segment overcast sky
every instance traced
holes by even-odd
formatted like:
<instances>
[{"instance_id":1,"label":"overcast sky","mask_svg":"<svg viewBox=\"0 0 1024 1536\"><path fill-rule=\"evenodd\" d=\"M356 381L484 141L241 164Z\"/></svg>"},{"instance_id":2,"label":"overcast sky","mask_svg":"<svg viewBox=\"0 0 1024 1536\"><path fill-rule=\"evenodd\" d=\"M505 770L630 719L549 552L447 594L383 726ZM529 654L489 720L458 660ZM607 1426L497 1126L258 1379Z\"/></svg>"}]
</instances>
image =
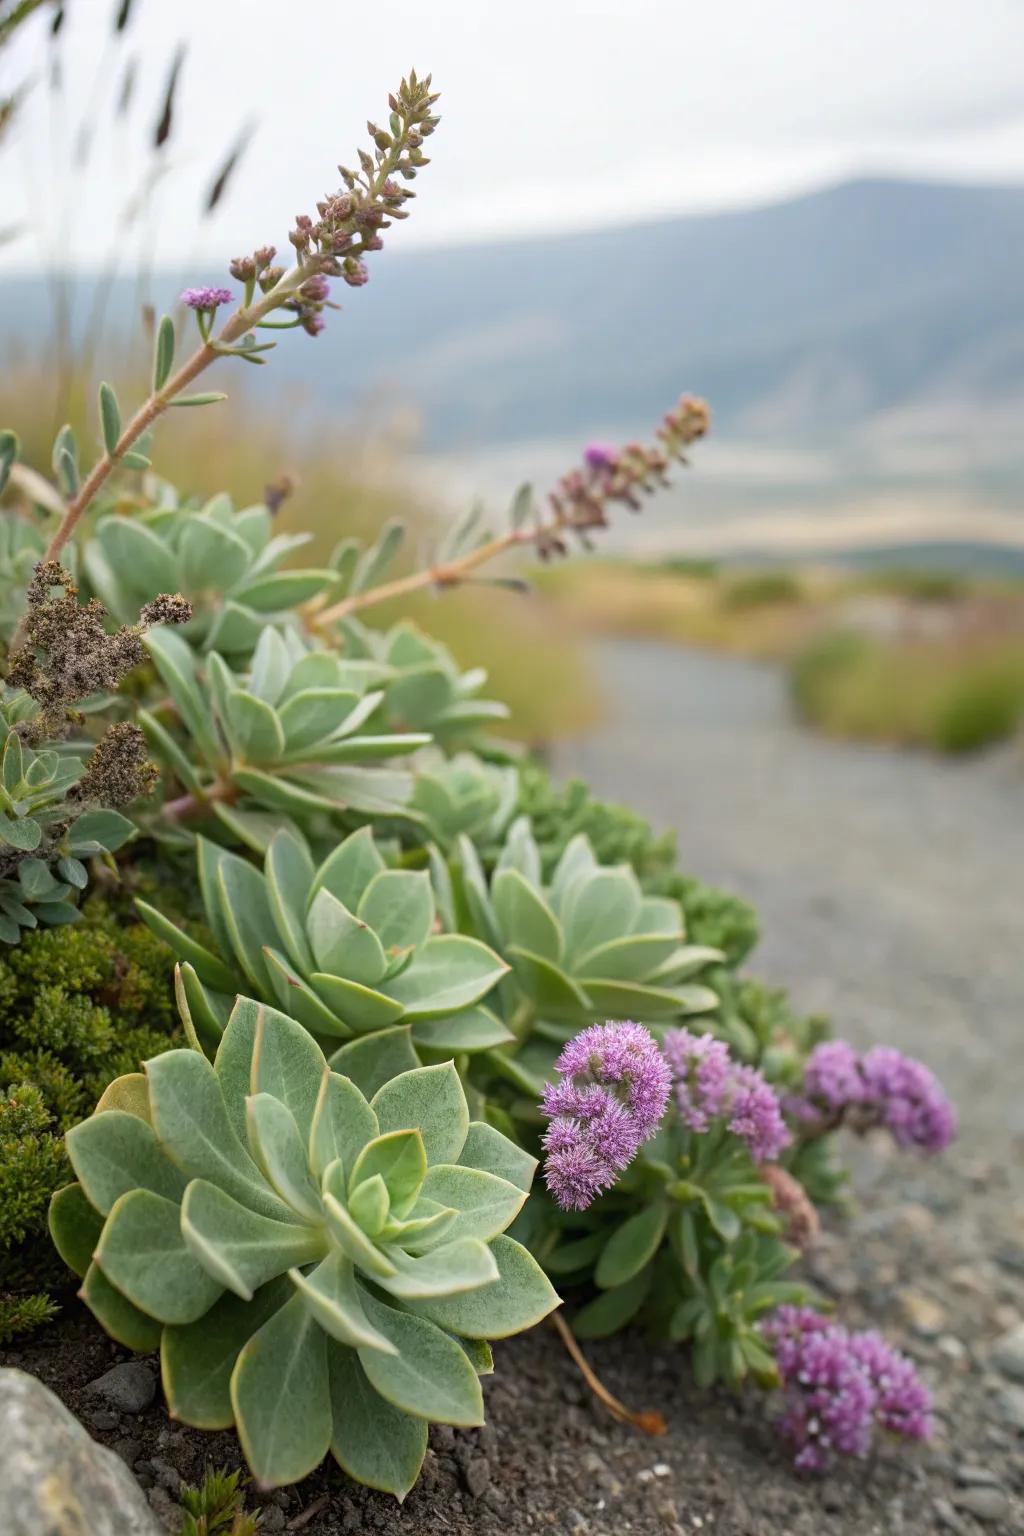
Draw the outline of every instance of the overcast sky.
<instances>
[{"instance_id":1,"label":"overcast sky","mask_svg":"<svg viewBox=\"0 0 1024 1536\"><path fill-rule=\"evenodd\" d=\"M33 80L24 108L0 152L0 229L23 221L30 232L0 248L0 266L25 266L43 249L83 266L101 261L148 166L150 141L169 64L179 42L188 45L166 173L157 195L128 238L173 265L210 263L268 240L282 246L289 219L337 184L336 163L351 160L369 115L386 120L386 93L409 66L433 71L445 120L431 144L434 162L417 183L422 198L400 239L436 243L571 228L769 200L850 174L878 173L1024 183L1024 0L722 0L688 6L672 0L178 0L136 0L124 38L110 44L116 0L67 0L67 19L58 45L65 91L48 90L47 19L35 18L0 58L0 90ZM216 219L199 223L201 196L235 134L251 120L256 133ZM71 145L86 118L96 125L91 161L83 173L70 177ZM126 61L138 56L137 84L128 115L114 124L113 107Z\"/></svg>"}]
</instances>

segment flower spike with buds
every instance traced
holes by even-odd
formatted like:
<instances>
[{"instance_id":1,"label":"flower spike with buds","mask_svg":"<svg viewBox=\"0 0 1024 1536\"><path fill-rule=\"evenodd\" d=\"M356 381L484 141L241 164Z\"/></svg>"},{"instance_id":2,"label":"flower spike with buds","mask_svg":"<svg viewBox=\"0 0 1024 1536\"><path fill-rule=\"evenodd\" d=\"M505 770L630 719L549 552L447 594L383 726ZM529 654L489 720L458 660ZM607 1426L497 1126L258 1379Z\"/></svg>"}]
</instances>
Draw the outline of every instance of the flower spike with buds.
<instances>
[{"instance_id":1,"label":"flower spike with buds","mask_svg":"<svg viewBox=\"0 0 1024 1536\"><path fill-rule=\"evenodd\" d=\"M876 1047L861 1056L846 1041L838 1040L818 1044L806 1063L802 1092L787 1102L787 1109L805 1130L805 1137L820 1135L844 1125L860 1133L878 1126L888 1129L899 1146L934 1153L946 1149L956 1134L956 1114L934 1074L922 1063L889 1047Z\"/></svg>"}]
</instances>

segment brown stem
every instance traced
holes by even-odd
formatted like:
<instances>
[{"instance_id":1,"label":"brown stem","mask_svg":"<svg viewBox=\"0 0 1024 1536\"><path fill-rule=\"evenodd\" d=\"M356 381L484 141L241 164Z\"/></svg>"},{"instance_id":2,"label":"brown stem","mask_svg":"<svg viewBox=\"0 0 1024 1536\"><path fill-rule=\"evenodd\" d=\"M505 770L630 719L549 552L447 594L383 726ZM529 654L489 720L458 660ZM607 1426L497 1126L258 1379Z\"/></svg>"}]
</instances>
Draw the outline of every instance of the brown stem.
<instances>
[{"instance_id":1,"label":"brown stem","mask_svg":"<svg viewBox=\"0 0 1024 1536\"><path fill-rule=\"evenodd\" d=\"M169 820L177 822L187 821L198 815L205 813L216 803L231 804L237 799L239 791L233 782L217 779L209 788L198 794L188 793L166 802L161 809L161 815Z\"/></svg>"},{"instance_id":2,"label":"brown stem","mask_svg":"<svg viewBox=\"0 0 1024 1536\"><path fill-rule=\"evenodd\" d=\"M661 1436L667 1432L667 1425L663 1416L655 1411L634 1411L629 1409L602 1384L587 1362L575 1337L559 1311L550 1315L549 1320L560 1336L564 1345L583 1377L590 1390L618 1421L627 1423L652 1436Z\"/></svg>"},{"instance_id":3,"label":"brown stem","mask_svg":"<svg viewBox=\"0 0 1024 1536\"><path fill-rule=\"evenodd\" d=\"M475 569L516 545L532 541L536 535L532 530L511 532L491 540L460 560L423 569L406 576L345 598L325 609L308 611L311 627L319 628L368 607L430 587L455 586Z\"/></svg>"}]
</instances>

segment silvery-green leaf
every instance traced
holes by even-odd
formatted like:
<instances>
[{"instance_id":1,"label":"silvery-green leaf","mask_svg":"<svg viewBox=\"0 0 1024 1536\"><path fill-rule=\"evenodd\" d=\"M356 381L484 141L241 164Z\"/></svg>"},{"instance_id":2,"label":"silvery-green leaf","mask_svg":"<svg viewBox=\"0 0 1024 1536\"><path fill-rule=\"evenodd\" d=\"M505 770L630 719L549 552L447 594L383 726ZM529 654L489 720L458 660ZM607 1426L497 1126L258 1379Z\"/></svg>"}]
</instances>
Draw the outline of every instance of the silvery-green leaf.
<instances>
[{"instance_id":1,"label":"silvery-green leaf","mask_svg":"<svg viewBox=\"0 0 1024 1536\"><path fill-rule=\"evenodd\" d=\"M66 1145L70 1161L88 1199L97 1210L106 1216L121 1195L135 1188L147 1189L171 1201L180 1201L187 1181L180 1171L166 1157L151 1126L134 1115L116 1110L110 1110L81 1122L66 1133Z\"/></svg>"},{"instance_id":2,"label":"silvery-green leaf","mask_svg":"<svg viewBox=\"0 0 1024 1536\"><path fill-rule=\"evenodd\" d=\"M436 1164L428 1168L421 1191L421 1195L457 1212L454 1222L445 1231L445 1241L469 1236L486 1241L499 1235L509 1226L524 1204L526 1191L506 1179L477 1168L453 1164Z\"/></svg>"},{"instance_id":3,"label":"silvery-green leaf","mask_svg":"<svg viewBox=\"0 0 1024 1536\"><path fill-rule=\"evenodd\" d=\"M288 955L301 972L314 969L312 952L307 941L305 927L305 902L314 873L313 862L305 843L295 834L283 830L276 833L268 848L265 865L268 897L273 917Z\"/></svg>"},{"instance_id":4,"label":"silvery-green leaf","mask_svg":"<svg viewBox=\"0 0 1024 1536\"><path fill-rule=\"evenodd\" d=\"M297 1020L313 1033L331 1038L349 1039L354 1031L298 976L296 968L279 952L268 947L263 951L278 1002L289 1016Z\"/></svg>"},{"instance_id":5,"label":"silvery-green leaf","mask_svg":"<svg viewBox=\"0 0 1024 1536\"><path fill-rule=\"evenodd\" d=\"M299 606L318 594L332 579L332 572L316 569L291 569L277 573L261 576L257 580L247 581L237 589L236 596L249 607L261 613L283 612Z\"/></svg>"},{"instance_id":6,"label":"silvery-green leaf","mask_svg":"<svg viewBox=\"0 0 1024 1536\"><path fill-rule=\"evenodd\" d=\"M90 1203L81 1184L75 1183L58 1190L51 1198L48 1213L48 1228L55 1247L66 1265L79 1277L84 1277L92 1261L92 1256L102 1232L103 1220L101 1213Z\"/></svg>"},{"instance_id":7,"label":"silvery-green leaf","mask_svg":"<svg viewBox=\"0 0 1024 1536\"><path fill-rule=\"evenodd\" d=\"M380 1281L382 1288L404 1301L412 1301L451 1297L489 1286L499 1279L498 1266L487 1245L476 1238L468 1237L446 1242L419 1256L408 1256L398 1249L391 1250L398 1273L394 1276Z\"/></svg>"},{"instance_id":8,"label":"silvery-green leaf","mask_svg":"<svg viewBox=\"0 0 1024 1536\"><path fill-rule=\"evenodd\" d=\"M285 732L274 708L254 694L235 689L228 694L226 725L236 757L247 762L257 764L274 763L283 756L285 749Z\"/></svg>"},{"instance_id":9,"label":"silvery-green leaf","mask_svg":"<svg viewBox=\"0 0 1024 1536\"><path fill-rule=\"evenodd\" d=\"M20 820L14 819L0 813L0 842L19 851L34 851L42 842L42 830L39 824L30 818Z\"/></svg>"},{"instance_id":10,"label":"silvery-green leaf","mask_svg":"<svg viewBox=\"0 0 1024 1536\"><path fill-rule=\"evenodd\" d=\"M394 1273L394 1266L390 1260L362 1230L352 1218L342 1200L329 1192L324 1193L324 1212L328 1228L335 1243L358 1268L376 1280L386 1278ZM330 1175L329 1169L324 1177L325 1189Z\"/></svg>"},{"instance_id":11,"label":"silvery-green leaf","mask_svg":"<svg viewBox=\"0 0 1024 1536\"><path fill-rule=\"evenodd\" d=\"M563 935L558 920L539 892L517 868L510 867L498 871L493 878L491 893L493 908L506 945L514 945L537 955L557 965L562 957Z\"/></svg>"},{"instance_id":12,"label":"silvery-green leaf","mask_svg":"<svg viewBox=\"0 0 1024 1536\"><path fill-rule=\"evenodd\" d=\"M388 1357L376 1351L359 1350L359 1360L373 1387L382 1397L408 1413L429 1420L467 1426L483 1423L483 1401L478 1379L472 1365L456 1342L424 1318L395 1310L367 1294L363 1300L370 1322L395 1345L398 1354Z\"/></svg>"},{"instance_id":13,"label":"silvery-green leaf","mask_svg":"<svg viewBox=\"0 0 1024 1536\"><path fill-rule=\"evenodd\" d=\"M567 844L554 870L549 891L550 902L557 915L564 920L563 904L570 890L581 876L591 873L599 868L587 836L581 833L575 835Z\"/></svg>"},{"instance_id":14,"label":"silvery-green leaf","mask_svg":"<svg viewBox=\"0 0 1024 1536\"><path fill-rule=\"evenodd\" d=\"M537 1165L537 1160L492 1126L480 1121L471 1121L459 1161L460 1165L488 1172L515 1185L525 1192L529 1191Z\"/></svg>"},{"instance_id":15,"label":"silvery-green leaf","mask_svg":"<svg viewBox=\"0 0 1024 1536\"><path fill-rule=\"evenodd\" d=\"M232 1428L234 1420L229 1381L240 1351L256 1331L293 1296L287 1276L280 1275L261 1287L249 1302L229 1293L222 1295L209 1311L190 1324L164 1327L160 1342L162 1385L171 1417L197 1428L211 1430Z\"/></svg>"},{"instance_id":16,"label":"silvery-green leaf","mask_svg":"<svg viewBox=\"0 0 1024 1536\"><path fill-rule=\"evenodd\" d=\"M374 876L362 894L357 911L359 919L369 924L376 934L386 953L421 947L432 930L435 913L430 877L428 871L385 870Z\"/></svg>"},{"instance_id":17,"label":"silvery-green leaf","mask_svg":"<svg viewBox=\"0 0 1024 1536\"><path fill-rule=\"evenodd\" d=\"M586 1014L592 1010L587 996L572 978L550 961L517 946L510 946L506 951L518 984L536 1004L543 1015L553 1018Z\"/></svg>"},{"instance_id":18,"label":"silvery-green leaf","mask_svg":"<svg viewBox=\"0 0 1024 1536\"><path fill-rule=\"evenodd\" d=\"M453 702L454 693L452 680L444 670L431 664L405 670L388 685L387 692L388 709L391 716L405 728L415 729L429 727L432 720Z\"/></svg>"},{"instance_id":19,"label":"silvery-green leaf","mask_svg":"<svg viewBox=\"0 0 1024 1536\"><path fill-rule=\"evenodd\" d=\"M670 934L682 936L685 930L682 910L678 902L668 898L644 896L633 928L634 934Z\"/></svg>"},{"instance_id":20,"label":"silvery-green leaf","mask_svg":"<svg viewBox=\"0 0 1024 1536\"><path fill-rule=\"evenodd\" d=\"M251 554L247 543L232 531L200 514L189 519L179 547L180 580L185 593L198 593L212 587L225 592L234 587L251 564Z\"/></svg>"},{"instance_id":21,"label":"silvery-green leaf","mask_svg":"<svg viewBox=\"0 0 1024 1536\"><path fill-rule=\"evenodd\" d=\"M261 634L251 661L249 685L251 692L273 706L280 700L291 670L291 661L285 644L277 630L268 625Z\"/></svg>"},{"instance_id":22,"label":"silvery-green leaf","mask_svg":"<svg viewBox=\"0 0 1024 1536\"><path fill-rule=\"evenodd\" d=\"M667 1203L659 1202L642 1208L615 1228L603 1249L594 1274L596 1285L605 1290L620 1286L635 1277L655 1256L664 1236L669 1210Z\"/></svg>"},{"instance_id":23,"label":"silvery-green leaf","mask_svg":"<svg viewBox=\"0 0 1024 1536\"><path fill-rule=\"evenodd\" d=\"M379 1088L393 1077L420 1064L411 1043L409 1026L400 1026L382 1029L341 1046L328 1060L332 1070L349 1078L367 1095L372 1096Z\"/></svg>"},{"instance_id":24,"label":"silvery-green leaf","mask_svg":"<svg viewBox=\"0 0 1024 1536\"><path fill-rule=\"evenodd\" d=\"M264 877L248 862L230 853L224 853L219 861L215 881L215 887L222 919L235 960L256 989L263 994L271 989L270 975L262 955L263 946L276 946L278 936L268 898Z\"/></svg>"},{"instance_id":25,"label":"silvery-green leaf","mask_svg":"<svg viewBox=\"0 0 1024 1536\"><path fill-rule=\"evenodd\" d=\"M97 528L97 538L111 565L123 582L139 597L148 598L159 592L176 590L179 582L177 563L169 546L156 534L137 519L119 516L102 519Z\"/></svg>"},{"instance_id":26,"label":"silvery-green leaf","mask_svg":"<svg viewBox=\"0 0 1024 1536\"><path fill-rule=\"evenodd\" d=\"M79 1295L109 1335L127 1348L142 1353L147 1353L157 1348L160 1343L162 1324L138 1308L108 1280L96 1262L89 1264Z\"/></svg>"},{"instance_id":27,"label":"silvery-green leaf","mask_svg":"<svg viewBox=\"0 0 1024 1536\"><path fill-rule=\"evenodd\" d=\"M326 888L321 888L314 898L306 920L306 932L319 971L328 975L343 977L366 986L372 986L386 976L387 960L381 941L366 919L355 915Z\"/></svg>"},{"instance_id":28,"label":"silvery-green leaf","mask_svg":"<svg viewBox=\"0 0 1024 1536\"><path fill-rule=\"evenodd\" d=\"M167 627L158 625L146 630L143 640L170 695L177 710L207 763L215 764L222 754L210 712L197 680L195 659L187 641ZM147 593L167 589L167 584L146 586Z\"/></svg>"},{"instance_id":29,"label":"silvery-green leaf","mask_svg":"<svg viewBox=\"0 0 1024 1536\"><path fill-rule=\"evenodd\" d=\"M68 835L68 845L72 853L83 856L100 851L116 851L135 835L136 829L133 822L113 810L102 809L88 812L77 818Z\"/></svg>"},{"instance_id":30,"label":"silvery-green leaf","mask_svg":"<svg viewBox=\"0 0 1024 1536\"><path fill-rule=\"evenodd\" d=\"M297 1220L281 1221L264 1217L230 1197L222 1189L200 1178L189 1183L181 1208L181 1233L191 1255L219 1284L247 1301L261 1285L286 1270L320 1260L327 1250L327 1240L322 1228L297 1224Z\"/></svg>"},{"instance_id":31,"label":"silvery-green leaf","mask_svg":"<svg viewBox=\"0 0 1024 1536\"><path fill-rule=\"evenodd\" d=\"M401 1503L418 1478L427 1446L427 1424L424 1419L411 1416L385 1400L370 1383L354 1351L339 1345L328 1345L331 1393L334 1410L334 1427L330 1450L344 1472L363 1484L395 1496Z\"/></svg>"},{"instance_id":32,"label":"silvery-green leaf","mask_svg":"<svg viewBox=\"0 0 1024 1536\"><path fill-rule=\"evenodd\" d=\"M523 1246L506 1236L498 1236L488 1247L499 1269L499 1279L489 1286L457 1295L407 1303L417 1315L426 1317L445 1329L465 1337L491 1339L507 1337L534 1325L559 1305L559 1298L536 1261Z\"/></svg>"},{"instance_id":33,"label":"silvery-green leaf","mask_svg":"<svg viewBox=\"0 0 1024 1536\"><path fill-rule=\"evenodd\" d=\"M237 986L237 974L231 970L215 955L164 916L160 911L141 899L136 899L134 904L137 912L151 931L168 945L179 959L190 964L201 981L222 992L234 992Z\"/></svg>"},{"instance_id":34,"label":"silvery-green leaf","mask_svg":"<svg viewBox=\"0 0 1024 1536\"><path fill-rule=\"evenodd\" d=\"M407 969L384 984L382 990L403 1005L406 1017L412 1020L443 1016L480 1001L509 969L499 956L479 941L460 935L437 935L428 939Z\"/></svg>"},{"instance_id":35,"label":"silvery-green leaf","mask_svg":"<svg viewBox=\"0 0 1024 1536\"><path fill-rule=\"evenodd\" d=\"M356 911L364 893L373 878L387 867L376 846L371 828L362 828L345 839L320 867L314 878L309 897L310 904L320 889L325 888L352 912Z\"/></svg>"},{"instance_id":36,"label":"silvery-green leaf","mask_svg":"<svg viewBox=\"0 0 1024 1536\"><path fill-rule=\"evenodd\" d=\"M567 956L575 963L577 957L632 931L642 900L635 874L626 866L611 868L599 868L587 879L575 883L567 894L562 918L565 934Z\"/></svg>"},{"instance_id":37,"label":"silvery-green leaf","mask_svg":"<svg viewBox=\"0 0 1024 1536\"><path fill-rule=\"evenodd\" d=\"M440 1065L416 1068L393 1078L374 1095L371 1103L382 1132L397 1131L407 1127L416 1127L421 1135L427 1161L431 1163L451 1163L457 1161L464 1146L469 1125L469 1116L462 1084L453 1064L449 1062Z\"/></svg>"},{"instance_id":38,"label":"silvery-green leaf","mask_svg":"<svg viewBox=\"0 0 1024 1536\"><path fill-rule=\"evenodd\" d=\"M212 1060L215 1055L230 1014L231 1000L228 994L206 989L192 966L185 961L175 965L175 999L182 1025L190 1044Z\"/></svg>"},{"instance_id":39,"label":"silvery-green leaf","mask_svg":"<svg viewBox=\"0 0 1024 1536\"><path fill-rule=\"evenodd\" d=\"M469 1053L487 1049L511 1042L515 1037L495 1013L484 1006L479 1005L445 1018L417 1021L413 1026L413 1039L417 1046L431 1051L455 1054Z\"/></svg>"},{"instance_id":40,"label":"silvery-green leaf","mask_svg":"<svg viewBox=\"0 0 1024 1536\"><path fill-rule=\"evenodd\" d=\"M366 1316L362 1301L363 1293L356 1281L352 1261L340 1253L332 1252L307 1274L296 1269L291 1271L289 1278L318 1324L332 1339L352 1348L366 1348L388 1354L395 1354L395 1346L372 1326Z\"/></svg>"},{"instance_id":41,"label":"silvery-green leaf","mask_svg":"<svg viewBox=\"0 0 1024 1536\"><path fill-rule=\"evenodd\" d=\"M207 1179L253 1210L277 1220L288 1220L291 1214L287 1206L272 1193L230 1122L216 1070L194 1050L176 1049L150 1060L146 1065L152 1120L158 1139L171 1158L191 1177Z\"/></svg>"},{"instance_id":42,"label":"silvery-green leaf","mask_svg":"<svg viewBox=\"0 0 1024 1536\"><path fill-rule=\"evenodd\" d=\"M246 1458L260 1485L267 1488L298 1481L317 1467L329 1448L333 1423L327 1371L327 1339L298 1294L268 1320L241 1350L231 1378L231 1397L237 1429Z\"/></svg>"},{"instance_id":43,"label":"silvery-green leaf","mask_svg":"<svg viewBox=\"0 0 1024 1536\"><path fill-rule=\"evenodd\" d=\"M406 1213L419 1193L427 1166L427 1157L423 1136L418 1128L387 1130L366 1144L358 1155L348 1179L349 1193L365 1180L380 1175L386 1185L392 1205L399 1216ZM380 1123L381 1115L376 1098L372 1105Z\"/></svg>"},{"instance_id":44,"label":"silvery-green leaf","mask_svg":"<svg viewBox=\"0 0 1024 1536\"><path fill-rule=\"evenodd\" d=\"M679 953L679 934L662 934L627 935L610 941L579 957L574 964L575 973L615 980L635 981L656 980L657 969L673 955Z\"/></svg>"},{"instance_id":45,"label":"silvery-green leaf","mask_svg":"<svg viewBox=\"0 0 1024 1536\"><path fill-rule=\"evenodd\" d=\"M309 1162L315 1176L319 1178L330 1164L340 1159L346 1182L358 1156L367 1143L380 1133L375 1114L355 1083L336 1072L325 1070L321 1078L310 1131Z\"/></svg>"},{"instance_id":46,"label":"silvery-green leaf","mask_svg":"<svg viewBox=\"0 0 1024 1536\"><path fill-rule=\"evenodd\" d=\"M314 1223L320 1219L319 1194L311 1179L308 1163L308 1149L301 1136L295 1118L281 1099L268 1092L260 1092L249 1096L246 1104L249 1146L255 1160L274 1189L299 1217Z\"/></svg>"},{"instance_id":47,"label":"silvery-green leaf","mask_svg":"<svg viewBox=\"0 0 1024 1536\"><path fill-rule=\"evenodd\" d=\"M397 1022L406 1013L403 1005L381 991L341 977L315 971L310 977L310 982L322 1000L352 1030L359 1033L379 1030Z\"/></svg>"},{"instance_id":48,"label":"silvery-green leaf","mask_svg":"<svg viewBox=\"0 0 1024 1536\"><path fill-rule=\"evenodd\" d=\"M266 621L262 615L230 598L218 612L206 638L207 647L230 655L247 653L255 646L264 628Z\"/></svg>"},{"instance_id":49,"label":"silvery-green leaf","mask_svg":"<svg viewBox=\"0 0 1024 1536\"><path fill-rule=\"evenodd\" d=\"M393 757L407 755L431 744L433 737L427 733L402 732L397 734L379 735L356 735L340 740L319 744L313 754L319 764L339 764L382 761Z\"/></svg>"},{"instance_id":50,"label":"silvery-green leaf","mask_svg":"<svg viewBox=\"0 0 1024 1536\"><path fill-rule=\"evenodd\" d=\"M529 885L539 889L541 881L541 865L540 856L528 817L520 816L509 829L495 869L497 873L510 869L518 871Z\"/></svg>"},{"instance_id":51,"label":"silvery-green leaf","mask_svg":"<svg viewBox=\"0 0 1024 1536\"><path fill-rule=\"evenodd\" d=\"M290 695L280 709L281 722L285 732L287 753L294 755L332 735L359 701L359 696L354 692L334 686L322 686L306 689Z\"/></svg>"},{"instance_id":52,"label":"silvery-green leaf","mask_svg":"<svg viewBox=\"0 0 1024 1536\"><path fill-rule=\"evenodd\" d=\"M189 1253L180 1229L180 1206L148 1190L135 1189L119 1197L107 1219L95 1257L106 1279L140 1310L164 1323L189 1323L203 1314L220 1295L222 1288Z\"/></svg>"},{"instance_id":53,"label":"silvery-green leaf","mask_svg":"<svg viewBox=\"0 0 1024 1536\"><path fill-rule=\"evenodd\" d=\"M293 782L310 793L319 796L330 809L349 810L369 815L393 815L407 807L414 779L410 773L389 769L341 765L320 767L294 768L291 775Z\"/></svg>"},{"instance_id":54,"label":"silvery-green leaf","mask_svg":"<svg viewBox=\"0 0 1024 1536\"><path fill-rule=\"evenodd\" d=\"M676 948L656 970L649 974L646 979L656 985L673 986L686 978L696 974L710 964L721 964L726 958L721 950L708 946L689 945ZM607 974L603 968L594 967L595 973L603 975Z\"/></svg>"},{"instance_id":55,"label":"silvery-green leaf","mask_svg":"<svg viewBox=\"0 0 1024 1536\"><path fill-rule=\"evenodd\" d=\"M396 1244L406 1252L419 1253L437 1245L451 1228L458 1214L452 1209L438 1205L435 1201L424 1198L421 1193L406 1218L399 1220L391 1215L380 1233L380 1241L385 1245Z\"/></svg>"},{"instance_id":56,"label":"silvery-green leaf","mask_svg":"<svg viewBox=\"0 0 1024 1536\"><path fill-rule=\"evenodd\" d=\"M716 994L705 988L663 988L597 978L581 977L580 984L587 992L594 1015L608 1019L661 1020L689 1012L704 1012L718 1007L719 1000Z\"/></svg>"},{"instance_id":57,"label":"silvery-green leaf","mask_svg":"<svg viewBox=\"0 0 1024 1536\"><path fill-rule=\"evenodd\" d=\"M368 1237L375 1240L380 1237L387 1223L390 1210L390 1197L388 1188L379 1172L358 1183L351 1189L348 1200L348 1209L353 1218Z\"/></svg>"}]
</instances>

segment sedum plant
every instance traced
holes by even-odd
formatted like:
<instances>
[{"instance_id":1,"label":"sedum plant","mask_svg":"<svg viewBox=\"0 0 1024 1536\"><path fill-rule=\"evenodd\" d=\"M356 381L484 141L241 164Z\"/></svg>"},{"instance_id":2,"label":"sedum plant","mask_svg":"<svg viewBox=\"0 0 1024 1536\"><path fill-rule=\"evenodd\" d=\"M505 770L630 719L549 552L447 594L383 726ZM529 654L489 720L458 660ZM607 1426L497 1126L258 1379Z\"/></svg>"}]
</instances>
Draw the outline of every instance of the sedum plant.
<instances>
[{"instance_id":1,"label":"sedum plant","mask_svg":"<svg viewBox=\"0 0 1024 1536\"><path fill-rule=\"evenodd\" d=\"M448 1054L482 1048L510 1038L500 1021L479 1005L509 967L482 942L462 934L437 931L435 900L428 872L389 867L371 831L364 827L341 842L322 864L316 866L306 844L293 830L281 829L269 844L262 873L245 860L204 839L198 839L197 860L207 922L217 947L208 951L143 901L138 904L141 916L174 948L182 962L179 984L197 1035L207 1050L216 1049L234 992L247 991L287 1011L334 1053L331 1063L366 1084L417 1064L416 1050Z\"/></svg>"},{"instance_id":2,"label":"sedum plant","mask_svg":"<svg viewBox=\"0 0 1024 1536\"><path fill-rule=\"evenodd\" d=\"M173 1416L200 1428L236 1427L249 1465L264 1488L299 1480L330 1452L350 1476L403 1498L415 1481L425 1453L429 1420L469 1426L484 1422L479 1375L492 1369L487 1341L529 1328L557 1305L557 1297L535 1260L504 1232L526 1199L534 1161L487 1124L472 1121L452 1063L400 1073L367 1101L353 1081L332 1071L307 1030L246 998L237 1003L212 1064L192 1049L170 1051L110 1087L95 1115L68 1132L68 1153L79 1181L54 1196L50 1220L55 1242L68 1264L83 1276L82 1297L113 1338L135 1350L160 1349L164 1390Z\"/></svg>"},{"instance_id":3,"label":"sedum plant","mask_svg":"<svg viewBox=\"0 0 1024 1536\"><path fill-rule=\"evenodd\" d=\"M148 636L148 646L176 717L176 726L163 724L158 709L140 711L139 719L152 749L187 792L164 807L164 821L177 826L214 811L231 832L266 845L266 816L306 818L321 813L396 814L407 804L413 787L409 774L366 764L414 752L432 739L424 733L395 733L379 727L385 671L372 662L353 661L329 651L311 651L297 635L264 629L246 673L235 672L215 650L199 660L182 636L161 631ZM264 820L246 818L252 810Z\"/></svg>"},{"instance_id":4,"label":"sedum plant","mask_svg":"<svg viewBox=\"0 0 1024 1536\"><path fill-rule=\"evenodd\" d=\"M85 539L80 557L85 581L120 622L129 622L153 591L179 591L191 604L194 616L181 632L199 651L215 650L239 662L249 659L268 623L290 621L292 610L333 582L332 570L289 568L281 571L281 563L311 539L311 534L273 534L273 514L266 504L235 510L228 496L217 495L200 508L180 504L171 486L159 486L157 504L130 515L110 515L100 518L93 537Z\"/></svg>"},{"instance_id":5,"label":"sedum plant","mask_svg":"<svg viewBox=\"0 0 1024 1536\"><path fill-rule=\"evenodd\" d=\"M540 854L527 817L512 823L489 880L472 841L465 834L458 837L449 886L438 860L434 871L460 927L494 946L512 967L512 976L502 989L503 1017L511 1032L524 1046L515 1060L542 1083L550 1070L559 1044L595 1018L657 1022L715 1009L717 994L691 978L722 958L720 950L686 944L683 915L677 901L645 895L631 866L600 866L586 837L580 834L567 845L548 882L543 876Z\"/></svg>"}]
</instances>

